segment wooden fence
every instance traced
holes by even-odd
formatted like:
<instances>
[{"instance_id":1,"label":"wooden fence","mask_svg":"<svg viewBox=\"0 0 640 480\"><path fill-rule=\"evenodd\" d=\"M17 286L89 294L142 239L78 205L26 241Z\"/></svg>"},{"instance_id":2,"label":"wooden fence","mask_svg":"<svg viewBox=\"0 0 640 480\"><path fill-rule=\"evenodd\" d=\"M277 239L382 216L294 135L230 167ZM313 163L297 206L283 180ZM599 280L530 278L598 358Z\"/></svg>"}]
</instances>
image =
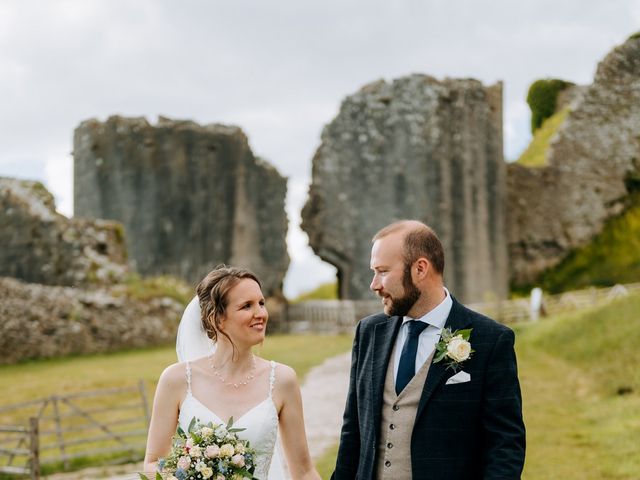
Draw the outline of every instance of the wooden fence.
<instances>
[{"instance_id":1,"label":"wooden fence","mask_svg":"<svg viewBox=\"0 0 640 480\"><path fill-rule=\"evenodd\" d=\"M13 440L16 446L11 448L0 447L0 455L6 455L8 458L7 464L0 466L0 473L5 473L21 475L27 475L32 479L39 479L40 475L39 460L39 432L38 419L32 416L27 427L19 425L0 425L0 434L5 435Z\"/></svg>"},{"instance_id":2,"label":"wooden fence","mask_svg":"<svg viewBox=\"0 0 640 480\"><path fill-rule=\"evenodd\" d=\"M636 283L605 288L592 288L553 295L545 295L542 299L542 310L538 312L533 311L531 298L527 297L516 299L468 304L469 308L482 313L502 323L513 323L532 320L541 316L567 312L599 305L607 301L635 292L640 292L640 283ZM351 333L358 320L368 315L382 311L382 306L379 300L352 301L348 300L315 300L290 305L285 309L286 329L292 333L307 332L322 333Z\"/></svg>"},{"instance_id":3,"label":"wooden fence","mask_svg":"<svg viewBox=\"0 0 640 480\"><path fill-rule=\"evenodd\" d=\"M137 386L107 389L64 395L56 395L23 403L0 407L0 424L16 425L25 417L31 418L29 429L14 427L0 428L0 472L32 475L31 478L38 478L40 466L47 464L60 464L63 469L69 469L74 460L99 457L103 463L114 461L138 460L144 450L150 413L145 384L141 380Z\"/></svg>"}]
</instances>

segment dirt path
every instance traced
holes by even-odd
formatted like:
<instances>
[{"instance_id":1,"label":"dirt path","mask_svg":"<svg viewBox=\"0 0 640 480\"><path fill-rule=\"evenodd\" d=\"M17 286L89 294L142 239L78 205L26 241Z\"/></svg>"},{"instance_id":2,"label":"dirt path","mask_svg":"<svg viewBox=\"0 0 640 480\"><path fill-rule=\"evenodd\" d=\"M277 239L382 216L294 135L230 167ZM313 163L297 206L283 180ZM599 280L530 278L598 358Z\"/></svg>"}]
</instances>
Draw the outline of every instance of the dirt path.
<instances>
[{"instance_id":1,"label":"dirt path","mask_svg":"<svg viewBox=\"0 0 640 480\"><path fill-rule=\"evenodd\" d=\"M312 458L316 459L322 456L324 452L338 441L348 386L348 382L350 363L350 352L328 359L322 364L310 370L301 389L303 401L306 431ZM137 472L142 470L142 463L105 467L98 467L65 474L57 474L45 477L48 480L75 480L96 479L119 480L135 480L139 479Z\"/></svg>"}]
</instances>

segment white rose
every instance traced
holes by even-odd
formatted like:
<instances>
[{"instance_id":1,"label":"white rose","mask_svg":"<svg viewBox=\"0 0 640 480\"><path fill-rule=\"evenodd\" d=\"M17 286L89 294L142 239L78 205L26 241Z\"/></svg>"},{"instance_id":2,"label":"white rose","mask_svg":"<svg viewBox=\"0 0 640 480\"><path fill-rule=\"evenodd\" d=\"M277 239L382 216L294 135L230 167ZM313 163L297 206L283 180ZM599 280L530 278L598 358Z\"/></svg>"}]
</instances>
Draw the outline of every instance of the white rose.
<instances>
[{"instance_id":1,"label":"white rose","mask_svg":"<svg viewBox=\"0 0 640 480\"><path fill-rule=\"evenodd\" d=\"M471 351L471 344L460 335L455 335L449 342L447 346L447 356L457 362L462 362L468 359L470 355Z\"/></svg>"},{"instance_id":2,"label":"white rose","mask_svg":"<svg viewBox=\"0 0 640 480\"><path fill-rule=\"evenodd\" d=\"M235 453L233 445L229 444L225 444L220 447L220 451L219 453L220 457L232 457Z\"/></svg>"},{"instance_id":3,"label":"white rose","mask_svg":"<svg viewBox=\"0 0 640 480\"><path fill-rule=\"evenodd\" d=\"M213 470L209 467L204 467L200 472L203 478L206 479L210 478L213 474Z\"/></svg>"}]
</instances>

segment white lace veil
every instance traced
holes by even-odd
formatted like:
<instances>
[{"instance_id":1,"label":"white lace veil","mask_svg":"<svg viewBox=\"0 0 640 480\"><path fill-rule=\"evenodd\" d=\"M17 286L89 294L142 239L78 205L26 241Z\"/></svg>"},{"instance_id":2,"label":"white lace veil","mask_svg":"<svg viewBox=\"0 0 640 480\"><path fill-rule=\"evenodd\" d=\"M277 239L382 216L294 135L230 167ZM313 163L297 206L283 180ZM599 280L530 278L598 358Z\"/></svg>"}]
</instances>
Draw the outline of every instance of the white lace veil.
<instances>
[{"instance_id":1,"label":"white lace veil","mask_svg":"<svg viewBox=\"0 0 640 480\"><path fill-rule=\"evenodd\" d=\"M179 362L193 361L204 356L211 354L215 351L216 346L214 341L209 338L202 325L201 318L201 313L199 303L199 297L196 295L187 306L182 316L178 329L176 344L176 351ZM287 470L278 432L278 437L269 472L269 479L275 480L288 478Z\"/></svg>"},{"instance_id":2,"label":"white lace veil","mask_svg":"<svg viewBox=\"0 0 640 480\"><path fill-rule=\"evenodd\" d=\"M202 325L200 308L199 303L199 297L196 295L187 306L182 316L178 329L176 344L177 357L180 362L193 361L204 356L211 354L215 351L215 343L207 335Z\"/></svg>"}]
</instances>

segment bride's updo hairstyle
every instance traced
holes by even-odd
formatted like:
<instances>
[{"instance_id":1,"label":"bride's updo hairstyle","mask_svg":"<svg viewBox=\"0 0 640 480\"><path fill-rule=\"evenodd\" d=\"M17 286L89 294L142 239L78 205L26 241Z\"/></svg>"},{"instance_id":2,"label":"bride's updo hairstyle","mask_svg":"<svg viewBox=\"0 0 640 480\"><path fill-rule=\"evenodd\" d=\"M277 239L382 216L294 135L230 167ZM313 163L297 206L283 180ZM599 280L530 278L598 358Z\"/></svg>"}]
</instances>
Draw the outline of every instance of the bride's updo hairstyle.
<instances>
[{"instance_id":1,"label":"bride's updo hairstyle","mask_svg":"<svg viewBox=\"0 0 640 480\"><path fill-rule=\"evenodd\" d=\"M218 266L204 277L204 279L197 285L196 291L199 298L202 325L208 337L215 342L218 338L218 334L222 334L233 344L227 334L220 329L220 325L224 317L228 304L228 292L243 279L249 279L253 280L261 287L261 283L253 272L247 269L232 267L223 264Z\"/></svg>"}]
</instances>

